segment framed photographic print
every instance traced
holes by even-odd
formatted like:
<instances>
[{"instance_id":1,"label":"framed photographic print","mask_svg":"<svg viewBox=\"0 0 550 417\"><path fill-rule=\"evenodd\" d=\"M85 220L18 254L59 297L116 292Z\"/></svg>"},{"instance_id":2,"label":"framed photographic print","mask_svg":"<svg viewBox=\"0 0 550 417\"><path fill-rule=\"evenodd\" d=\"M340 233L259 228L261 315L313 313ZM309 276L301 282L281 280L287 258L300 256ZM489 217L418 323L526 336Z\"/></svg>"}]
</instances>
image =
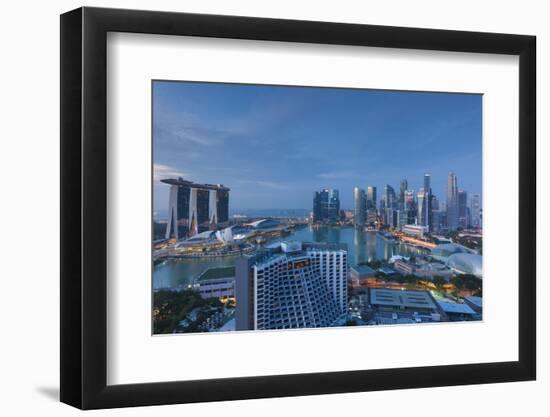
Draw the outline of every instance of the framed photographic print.
<instances>
[{"instance_id":1,"label":"framed photographic print","mask_svg":"<svg viewBox=\"0 0 550 417\"><path fill-rule=\"evenodd\" d=\"M82 8L61 15L61 401L85 409L531 380L536 376L535 257L535 38L531 36L145 11Z\"/></svg>"}]
</instances>

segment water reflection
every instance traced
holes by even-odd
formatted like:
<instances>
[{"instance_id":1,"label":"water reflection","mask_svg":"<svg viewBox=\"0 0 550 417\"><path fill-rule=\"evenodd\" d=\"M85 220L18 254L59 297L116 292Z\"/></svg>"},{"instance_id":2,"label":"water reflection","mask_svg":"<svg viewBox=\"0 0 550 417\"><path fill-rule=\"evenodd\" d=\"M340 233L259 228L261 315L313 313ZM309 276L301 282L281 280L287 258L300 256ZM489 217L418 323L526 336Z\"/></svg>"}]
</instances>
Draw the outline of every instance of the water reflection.
<instances>
[{"instance_id":1,"label":"water reflection","mask_svg":"<svg viewBox=\"0 0 550 417\"><path fill-rule=\"evenodd\" d=\"M324 227L306 227L298 230L284 240L297 240L313 242L346 243L348 247L348 260L351 265L374 260L386 260L396 255L410 256L425 253L423 250L401 244L397 244L387 241L374 232L366 232L352 227L346 228ZM236 258L215 258L213 259L184 259L167 261L163 264L155 267L153 277L153 284L155 288L176 286L188 284L208 267L217 266L227 266L234 265Z\"/></svg>"}]
</instances>

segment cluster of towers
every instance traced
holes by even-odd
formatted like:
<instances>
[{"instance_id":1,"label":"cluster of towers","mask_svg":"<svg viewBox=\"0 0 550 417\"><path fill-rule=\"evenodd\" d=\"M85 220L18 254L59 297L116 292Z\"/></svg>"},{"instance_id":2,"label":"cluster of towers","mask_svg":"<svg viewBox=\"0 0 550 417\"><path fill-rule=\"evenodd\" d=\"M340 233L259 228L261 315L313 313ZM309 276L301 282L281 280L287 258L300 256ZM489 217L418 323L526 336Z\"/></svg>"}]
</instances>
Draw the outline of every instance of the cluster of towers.
<instances>
[{"instance_id":1,"label":"cluster of towers","mask_svg":"<svg viewBox=\"0 0 550 417\"><path fill-rule=\"evenodd\" d=\"M468 204L468 191L458 190L457 177L452 171L448 176L447 193L446 203L440 203L437 197L433 194L431 186L431 174L424 174L423 185L418 191L410 190L407 179L401 180L398 192L391 185L386 184L377 210L376 191L376 186L368 186L366 191L356 186L353 191L354 213L354 222L356 226L362 226L379 221L394 228L402 229L406 225L412 224L425 227L432 232L439 232L443 227L447 230L455 230L459 228L476 227L481 227L481 205L479 193L471 195L470 204Z\"/></svg>"}]
</instances>

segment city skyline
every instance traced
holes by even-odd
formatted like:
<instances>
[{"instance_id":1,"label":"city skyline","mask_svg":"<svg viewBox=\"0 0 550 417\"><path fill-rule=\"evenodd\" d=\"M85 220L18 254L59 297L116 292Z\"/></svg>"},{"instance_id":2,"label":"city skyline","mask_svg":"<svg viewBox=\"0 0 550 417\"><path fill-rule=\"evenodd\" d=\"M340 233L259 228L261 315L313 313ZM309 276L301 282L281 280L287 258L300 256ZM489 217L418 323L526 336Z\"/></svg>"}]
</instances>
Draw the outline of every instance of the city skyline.
<instances>
[{"instance_id":1,"label":"city skyline","mask_svg":"<svg viewBox=\"0 0 550 417\"><path fill-rule=\"evenodd\" d=\"M309 209L314 191L328 188L339 189L342 209L353 209L353 187L377 186L379 196L387 183L399 191L401 180L406 179L410 190L418 191L423 185L424 173L431 173L431 189L441 202L446 200L448 172L452 171L458 176L458 189L482 196L481 175L481 96L473 95L340 89L173 82L155 82L153 91L154 179L154 208L159 216L167 216L168 188L159 181L180 176L187 180L210 183L222 183L232 189L231 210L248 209Z\"/></svg>"}]
</instances>

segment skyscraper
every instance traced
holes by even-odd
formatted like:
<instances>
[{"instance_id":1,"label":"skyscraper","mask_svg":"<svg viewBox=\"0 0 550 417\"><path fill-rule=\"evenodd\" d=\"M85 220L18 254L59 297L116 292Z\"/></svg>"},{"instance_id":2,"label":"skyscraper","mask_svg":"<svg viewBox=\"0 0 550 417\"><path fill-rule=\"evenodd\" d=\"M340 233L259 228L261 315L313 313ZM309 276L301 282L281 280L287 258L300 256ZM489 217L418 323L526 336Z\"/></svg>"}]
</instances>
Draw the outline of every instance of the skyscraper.
<instances>
[{"instance_id":1,"label":"skyscraper","mask_svg":"<svg viewBox=\"0 0 550 417\"><path fill-rule=\"evenodd\" d=\"M400 190L398 204L398 209L400 210L404 210L404 207L405 193L408 188L408 182L406 179L402 179L400 183Z\"/></svg>"},{"instance_id":2,"label":"skyscraper","mask_svg":"<svg viewBox=\"0 0 550 417\"><path fill-rule=\"evenodd\" d=\"M424 189L425 191L430 193L431 195L431 176L429 173L425 173L424 178Z\"/></svg>"},{"instance_id":3,"label":"skyscraper","mask_svg":"<svg viewBox=\"0 0 550 417\"><path fill-rule=\"evenodd\" d=\"M199 184L179 178L177 179L164 179L160 182L170 185L168 211L168 220L165 237L178 239L194 235L210 228L216 228L219 224L227 222L229 217L228 213L229 207L229 188L222 185L204 184Z\"/></svg>"},{"instance_id":4,"label":"skyscraper","mask_svg":"<svg viewBox=\"0 0 550 417\"><path fill-rule=\"evenodd\" d=\"M426 173L423 180L424 186L422 190L420 190L424 192L423 197L422 207L419 206L419 210L421 207L421 212L419 211L419 224L425 226L432 227L432 196L433 198L431 187L431 175L428 173Z\"/></svg>"},{"instance_id":5,"label":"skyscraper","mask_svg":"<svg viewBox=\"0 0 550 417\"><path fill-rule=\"evenodd\" d=\"M396 196L394 188L391 185L387 184L385 186L385 202L386 208L395 208L396 200Z\"/></svg>"},{"instance_id":6,"label":"skyscraper","mask_svg":"<svg viewBox=\"0 0 550 417\"><path fill-rule=\"evenodd\" d=\"M456 230L458 227L458 193L457 178L454 173L450 172L448 176L447 189L447 227L451 230Z\"/></svg>"},{"instance_id":7,"label":"skyscraper","mask_svg":"<svg viewBox=\"0 0 550 417\"><path fill-rule=\"evenodd\" d=\"M430 232L436 233L440 231L441 223L441 216L439 200L435 195L431 194L429 204L429 224Z\"/></svg>"},{"instance_id":8,"label":"skyscraper","mask_svg":"<svg viewBox=\"0 0 550 417\"><path fill-rule=\"evenodd\" d=\"M395 210L397 204L395 192L393 187L386 183L384 191L385 211L385 223L392 226L394 225L393 216L393 210Z\"/></svg>"},{"instance_id":9,"label":"skyscraper","mask_svg":"<svg viewBox=\"0 0 550 417\"><path fill-rule=\"evenodd\" d=\"M424 226L428 226L427 215L428 196L423 187L417 192L417 221L418 225Z\"/></svg>"},{"instance_id":10,"label":"skyscraper","mask_svg":"<svg viewBox=\"0 0 550 417\"><path fill-rule=\"evenodd\" d=\"M367 210L373 209L376 210L377 202L377 190L376 186L368 186L367 189L366 198L367 206Z\"/></svg>"},{"instance_id":11,"label":"skyscraper","mask_svg":"<svg viewBox=\"0 0 550 417\"><path fill-rule=\"evenodd\" d=\"M416 216L417 218L415 195L414 190L406 190L404 200L404 210L406 214L407 218L407 224L415 224Z\"/></svg>"},{"instance_id":12,"label":"skyscraper","mask_svg":"<svg viewBox=\"0 0 550 417\"><path fill-rule=\"evenodd\" d=\"M250 257L242 257L236 261L236 330L252 330L321 327L331 326L347 309L347 253L345 245L305 243L299 242L284 242L278 250L274 249L270 252Z\"/></svg>"},{"instance_id":13,"label":"skyscraper","mask_svg":"<svg viewBox=\"0 0 550 417\"><path fill-rule=\"evenodd\" d=\"M358 187L354 187L353 193L354 205L354 222L355 226L364 226L366 218L366 200L365 191Z\"/></svg>"},{"instance_id":14,"label":"skyscraper","mask_svg":"<svg viewBox=\"0 0 550 417\"><path fill-rule=\"evenodd\" d=\"M467 202L468 200L467 196L467 192L463 190L458 190L458 227L465 228L469 227L468 208Z\"/></svg>"},{"instance_id":15,"label":"skyscraper","mask_svg":"<svg viewBox=\"0 0 550 417\"><path fill-rule=\"evenodd\" d=\"M367 219L366 219L368 223L375 223L377 220L377 190L375 186L368 186L366 196L366 213Z\"/></svg>"},{"instance_id":16,"label":"skyscraper","mask_svg":"<svg viewBox=\"0 0 550 417\"><path fill-rule=\"evenodd\" d=\"M313 202L313 221L336 221L339 219L340 211L339 191L335 189L325 189L320 191L315 192Z\"/></svg>"},{"instance_id":17,"label":"skyscraper","mask_svg":"<svg viewBox=\"0 0 550 417\"><path fill-rule=\"evenodd\" d=\"M471 219L472 227L477 228L481 227L481 202L480 195L478 194L472 194L471 196L470 207Z\"/></svg>"}]
</instances>

